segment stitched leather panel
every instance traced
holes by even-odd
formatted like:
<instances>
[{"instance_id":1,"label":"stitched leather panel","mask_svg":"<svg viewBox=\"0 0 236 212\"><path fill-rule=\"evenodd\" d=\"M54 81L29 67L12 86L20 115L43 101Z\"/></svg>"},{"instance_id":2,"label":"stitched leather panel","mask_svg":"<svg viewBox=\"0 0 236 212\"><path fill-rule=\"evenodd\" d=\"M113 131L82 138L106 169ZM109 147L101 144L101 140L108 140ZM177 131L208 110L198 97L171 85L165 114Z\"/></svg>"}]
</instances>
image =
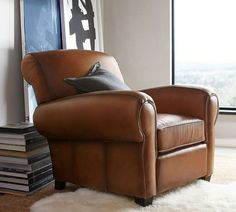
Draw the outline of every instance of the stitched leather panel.
<instances>
[{"instance_id":1,"label":"stitched leather panel","mask_svg":"<svg viewBox=\"0 0 236 212\"><path fill-rule=\"evenodd\" d=\"M158 147L158 151L162 153L175 150L175 149L189 146L193 144L199 143L205 140L204 129L204 121L191 117L172 114L157 114L157 127Z\"/></svg>"},{"instance_id":2,"label":"stitched leather panel","mask_svg":"<svg viewBox=\"0 0 236 212\"><path fill-rule=\"evenodd\" d=\"M104 68L109 70L122 79L118 66L114 58L103 53L77 50L63 50L31 54L25 57L22 63L22 72L26 80L33 86L39 106L35 113L34 118L36 128L48 138L52 159L55 179L74 183L88 187L136 197L147 198L154 196L158 192L162 192L212 173L214 153L214 126L218 111L218 101L215 94L206 89L177 86L170 86L146 90L147 96L143 93L134 91L116 91L96 92L79 96L72 87L65 85L62 80L66 77L77 77L85 75L90 67L99 60ZM156 111L151 98L155 101L159 115L156 121ZM207 144L197 144L201 139ZM159 119L159 131L155 130ZM161 156L157 159L159 151Z\"/></svg>"},{"instance_id":3,"label":"stitched leather panel","mask_svg":"<svg viewBox=\"0 0 236 212\"><path fill-rule=\"evenodd\" d=\"M206 176L207 170L207 148L206 144L202 144L190 148L186 148L180 151L179 151L161 156L157 159L157 187L157 193L161 193L168 190L185 184L201 177Z\"/></svg>"},{"instance_id":4,"label":"stitched leather panel","mask_svg":"<svg viewBox=\"0 0 236 212\"><path fill-rule=\"evenodd\" d=\"M32 85L34 90L36 94L38 104L51 100L60 98L71 95L75 95L76 93L75 89L63 82L63 78L74 77L78 77L86 75L90 69L96 62L100 61L103 69L110 71L114 74L123 82L123 79L116 61L113 57L101 52L81 50L58 50L54 51L51 51L35 53L32 53L26 56L22 62L21 70L24 77L27 82Z\"/></svg>"},{"instance_id":5,"label":"stitched leather panel","mask_svg":"<svg viewBox=\"0 0 236 212\"><path fill-rule=\"evenodd\" d=\"M148 100L148 96L140 92L130 91L101 91L99 92L90 93L82 95L77 95L58 100L53 101L39 105L34 114L34 123L38 131L47 138L58 139L71 139L77 141L103 140L107 141L144 142L144 134L145 126L142 126L141 119L141 115L142 109ZM146 125L154 124L156 112L153 107L149 108L153 115L153 123L146 123ZM144 119L149 119L150 115L146 115ZM147 133L155 133L155 131Z\"/></svg>"},{"instance_id":6,"label":"stitched leather panel","mask_svg":"<svg viewBox=\"0 0 236 212\"><path fill-rule=\"evenodd\" d=\"M197 118L204 121L205 129L205 138L207 145L207 158L208 156L207 164L207 176L211 175L213 171L214 160L214 139L215 141L214 132L214 126L217 119L219 108L219 102L216 94L212 90L205 88L197 86L176 86L168 86L153 88L144 90L142 91L146 93L152 97L158 109L158 113L162 113L177 114L189 116Z\"/></svg>"}]
</instances>

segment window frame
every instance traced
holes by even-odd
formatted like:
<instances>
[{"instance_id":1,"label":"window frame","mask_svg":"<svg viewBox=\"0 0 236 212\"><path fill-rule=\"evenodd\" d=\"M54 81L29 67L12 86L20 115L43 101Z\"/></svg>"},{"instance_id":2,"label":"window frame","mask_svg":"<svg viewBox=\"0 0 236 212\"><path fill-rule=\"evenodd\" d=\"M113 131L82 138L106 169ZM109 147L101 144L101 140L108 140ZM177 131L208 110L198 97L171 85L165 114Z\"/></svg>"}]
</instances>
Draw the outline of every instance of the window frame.
<instances>
[{"instance_id":1,"label":"window frame","mask_svg":"<svg viewBox=\"0 0 236 212\"><path fill-rule=\"evenodd\" d=\"M171 84L174 85L175 85L175 0L171 0L171 43L172 41L171 47L172 45L171 51L172 59L171 63L172 67L171 74ZM231 115L236 115L236 107L221 107L219 108L219 112L220 114Z\"/></svg>"}]
</instances>

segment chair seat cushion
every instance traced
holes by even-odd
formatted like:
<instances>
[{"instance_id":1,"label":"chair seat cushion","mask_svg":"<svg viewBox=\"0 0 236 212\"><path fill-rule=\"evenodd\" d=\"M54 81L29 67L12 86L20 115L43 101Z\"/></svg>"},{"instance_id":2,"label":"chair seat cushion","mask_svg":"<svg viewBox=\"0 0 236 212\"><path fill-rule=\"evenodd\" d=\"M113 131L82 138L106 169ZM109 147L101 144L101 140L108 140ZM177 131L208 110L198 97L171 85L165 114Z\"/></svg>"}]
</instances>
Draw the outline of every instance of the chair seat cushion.
<instances>
[{"instance_id":1,"label":"chair seat cushion","mask_svg":"<svg viewBox=\"0 0 236 212\"><path fill-rule=\"evenodd\" d=\"M161 113L157 114L157 138L158 152L163 153L175 150L183 147L187 147L192 145L195 144L203 142L205 139L204 121L193 117L179 115L173 114L159 114Z\"/></svg>"}]
</instances>

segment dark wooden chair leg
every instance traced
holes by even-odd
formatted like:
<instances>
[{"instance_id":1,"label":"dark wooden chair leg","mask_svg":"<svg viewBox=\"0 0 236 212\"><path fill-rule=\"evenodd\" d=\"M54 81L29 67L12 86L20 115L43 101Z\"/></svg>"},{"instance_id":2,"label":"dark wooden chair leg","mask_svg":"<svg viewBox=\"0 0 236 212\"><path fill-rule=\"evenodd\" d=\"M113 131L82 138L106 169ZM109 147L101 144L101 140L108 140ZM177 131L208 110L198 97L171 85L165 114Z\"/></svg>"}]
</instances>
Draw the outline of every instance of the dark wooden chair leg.
<instances>
[{"instance_id":1,"label":"dark wooden chair leg","mask_svg":"<svg viewBox=\"0 0 236 212\"><path fill-rule=\"evenodd\" d=\"M153 198L153 197L145 199L146 198L141 198L135 197L135 203L136 203L141 206L145 207L152 204Z\"/></svg>"},{"instance_id":2,"label":"dark wooden chair leg","mask_svg":"<svg viewBox=\"0 0 236 212\"><path fill-rule=\"evenodd\" d=\"M210 176L205 176L200 179L210 182L211 178L211 174Z\"/></svg>"},{"instance_id":3,"label":"dark wooden chair leg","mask_svg":"<svg viewBox=\"0 0 236 212\"><path fill-rule=\"evenodd\" d=\"M55 184L54 188L57 190L63 190L65 187L66 183L62 181L59 181L55 180Z\"/></svg>"}]
</instances>

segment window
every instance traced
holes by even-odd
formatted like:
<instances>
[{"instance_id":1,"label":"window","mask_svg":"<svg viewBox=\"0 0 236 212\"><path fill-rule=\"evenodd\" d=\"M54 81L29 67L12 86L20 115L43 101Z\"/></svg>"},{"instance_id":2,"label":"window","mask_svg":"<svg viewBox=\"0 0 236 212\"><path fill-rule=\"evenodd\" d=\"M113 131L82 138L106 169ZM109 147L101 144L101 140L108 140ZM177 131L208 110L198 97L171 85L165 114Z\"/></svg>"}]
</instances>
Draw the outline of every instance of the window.
<instances>
[{"instance_id":1,"label":"window","mask_svg":"<svg viewBox=\"0 0 236 212\"><path fill-rule=\"evenodd\" d=\"M201 85L213 88L215 90L219 97L220 106L221 110L236 111L236 26L236 0L173 0L173 68L173 84L188 84Z\"/></svg>"}]
</instances>

